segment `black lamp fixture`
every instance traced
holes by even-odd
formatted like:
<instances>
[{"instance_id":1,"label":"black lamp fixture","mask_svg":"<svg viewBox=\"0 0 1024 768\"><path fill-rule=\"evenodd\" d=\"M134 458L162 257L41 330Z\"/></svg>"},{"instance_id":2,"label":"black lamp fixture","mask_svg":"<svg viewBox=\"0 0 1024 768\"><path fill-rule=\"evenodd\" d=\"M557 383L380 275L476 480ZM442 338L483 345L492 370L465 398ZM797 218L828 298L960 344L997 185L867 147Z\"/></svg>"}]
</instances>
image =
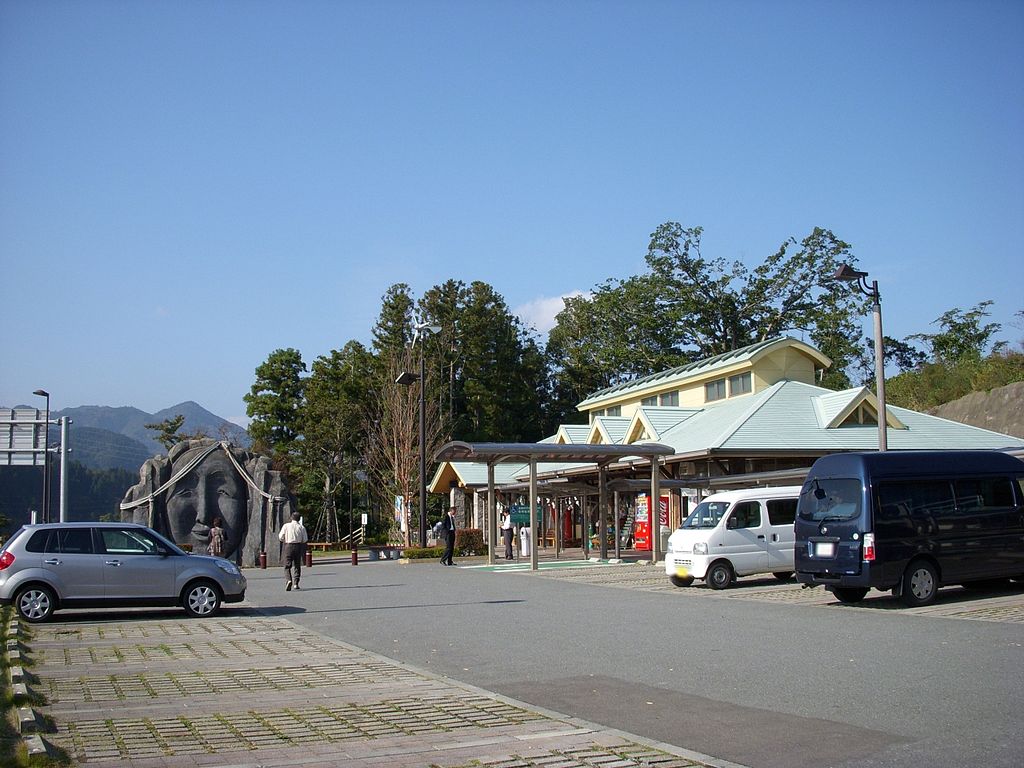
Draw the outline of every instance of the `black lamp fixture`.
<instances>
[{"instance_id":1,"label":"black lamp fixture","mask_svg":"<svg viewBox=\"0 0 1024 768\"><path fill-rule=\"evenodd\" d=\"M45 398L45 422L43 432L44 460L43 473L43 489L42 510L43 522L50 522L50 470L49 447L49 438L50 406L49 402L50 394L46 391L42 389L33 390L33 394Z\"/></svg>"},{"instance_id":2,"label":"black lamp fixture","mask_svg":"<svg viewBox=\"0 0 1024 768\"><path fill-rule=\"evenodd\" d=\"M832 278L838 281L852 283L863 294L873 300L873 313L876 391L878 403L878 451L887 451L887 417L885 401L884 356L880 296L877 281L867 282L868 273L854 269L849 265L844 263L838 268Z\"/></svg>"}]
</instances>

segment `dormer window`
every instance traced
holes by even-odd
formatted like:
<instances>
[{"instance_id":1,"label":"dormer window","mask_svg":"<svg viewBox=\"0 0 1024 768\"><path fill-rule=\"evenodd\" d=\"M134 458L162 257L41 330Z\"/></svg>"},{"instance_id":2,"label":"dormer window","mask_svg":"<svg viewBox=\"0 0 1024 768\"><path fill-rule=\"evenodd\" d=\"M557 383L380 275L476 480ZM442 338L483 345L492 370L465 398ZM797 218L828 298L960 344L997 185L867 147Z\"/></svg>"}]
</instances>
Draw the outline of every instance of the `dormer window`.
<instances>
[{"instance_id":1,"label":"dormer window","mask_svg":"<svg viewBox=\"0 0 1024 768\"><path fill-rule=\"evenodd\" d=\"M744 394L749 394L752 390L752 379L750 371L729 377L729 396L733 397Z\"/></svg>"},{"instance_id":2,"label":"dormer window","mask_svg":"<svg viewBox=\"0 0 1024 768\"><path fill-rule=\"evenodd\" d=\"M723 378L705 384L705 401L710 402L720 400L726 398L726 380Z\"/></svg>"}]
</instances>

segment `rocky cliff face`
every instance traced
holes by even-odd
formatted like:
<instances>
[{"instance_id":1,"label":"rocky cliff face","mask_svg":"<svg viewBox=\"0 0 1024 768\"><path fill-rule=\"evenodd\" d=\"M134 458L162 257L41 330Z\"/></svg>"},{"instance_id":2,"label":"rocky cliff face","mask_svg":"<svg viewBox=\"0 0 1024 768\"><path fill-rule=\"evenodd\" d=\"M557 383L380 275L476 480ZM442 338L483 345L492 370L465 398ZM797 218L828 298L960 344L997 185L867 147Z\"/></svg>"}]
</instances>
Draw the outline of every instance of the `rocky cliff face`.
<instances>
[{"instance_id":1,"label":"rocky cliff face","mask_svg":"<svg viewBox=\"0 0 1024 768\"><path fill-rule=\"evenodd\" d=\"M975 392L957 400L942 405L928 411L931 415L1017 437L1024 438L1024 382L1017 382L986 392Z\"/></svg>"}]
</instances>

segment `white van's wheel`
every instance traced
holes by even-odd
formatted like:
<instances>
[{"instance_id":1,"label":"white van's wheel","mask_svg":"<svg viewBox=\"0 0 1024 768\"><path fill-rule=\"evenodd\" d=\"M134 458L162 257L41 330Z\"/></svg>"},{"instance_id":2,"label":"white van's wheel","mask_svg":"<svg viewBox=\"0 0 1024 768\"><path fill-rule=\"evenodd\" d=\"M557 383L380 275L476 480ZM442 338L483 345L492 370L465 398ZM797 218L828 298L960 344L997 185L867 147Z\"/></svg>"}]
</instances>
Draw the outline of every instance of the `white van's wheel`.
<instances>
[{"instance_id":1,"label":"white van's wheel","mask_svg":"<svg viewBox=\"0 0 1024 768\"><path fill-rule=\"evenodd\" d=\"M790 580L793 575L793 571L782 571L778 572L773 572L774 578L781 582L785 582Z\"/></svg>"},{"instance_id":2,"label":"white van's wheel","mask_svg":"<svg viewBox=\"0 0 1024 768\"><path fill-rule=\"evenodd\" d=\"M707 584L713 589L720 590L725 589L731 586L735 577L732 567L728 561L718 561L711 566L708 571L706 577Z\"/></svg>"},{"instance_id":3,"label":"white van's wheel","mask_svg":"<svg viewBox=\"0 0 1024 768\"><path fill-rule=\"evenodd\" d=\"M670 575L669 578L670 582L675 586L680 587L689 587L693 582L695 577L689 576L684 577L676 575Z\"/></svg>"}]
</instances>

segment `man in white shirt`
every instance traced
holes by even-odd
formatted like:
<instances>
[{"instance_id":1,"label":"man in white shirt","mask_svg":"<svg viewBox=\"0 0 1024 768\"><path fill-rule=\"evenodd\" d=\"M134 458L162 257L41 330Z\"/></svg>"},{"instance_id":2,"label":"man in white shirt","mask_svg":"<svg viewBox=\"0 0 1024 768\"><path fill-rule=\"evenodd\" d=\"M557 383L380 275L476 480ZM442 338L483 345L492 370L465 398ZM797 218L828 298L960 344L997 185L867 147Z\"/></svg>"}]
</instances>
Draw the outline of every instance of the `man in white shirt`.
<instances>
[{"instance_id":1,"label":"man in white shirt","mask_svg":"<svg viewBox=\"0 0 1024 768\"><path fill-rule=\"evenodd\" d=\"M300 516L297 512L292 512L290 521L284 524L279 534L279 539L284 545L284 566L287 580L286 591L290 591L293 587L300 590L299 584L301 573L301 565L305 554L306 544L308 538L306 530L302 524ZM294 579L292 573L294 567Z\"/></svg>"},{"instance_id":2,"label":"man in white shirt","mask_svg":"<svg viewBox=\"0 0 1024 768\"><path fill-rule=\"evenodd\" d=\"M513 560L513 549L512 545L513 539L513 526L510 513L506 511L502 513L501 525L501 529L505 550L505 559L509 560Z\"/></svg>"}]
</instances>

